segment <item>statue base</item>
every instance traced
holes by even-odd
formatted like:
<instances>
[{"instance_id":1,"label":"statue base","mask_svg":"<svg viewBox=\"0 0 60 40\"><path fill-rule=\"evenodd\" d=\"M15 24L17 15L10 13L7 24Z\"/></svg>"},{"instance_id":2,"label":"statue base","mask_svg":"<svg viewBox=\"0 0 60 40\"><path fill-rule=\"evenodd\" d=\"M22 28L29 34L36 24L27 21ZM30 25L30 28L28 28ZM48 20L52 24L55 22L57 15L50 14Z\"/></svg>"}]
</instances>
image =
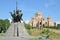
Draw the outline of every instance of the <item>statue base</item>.
<instances>
[{"instance_id":1,"label":"statue base","mask_svg":"<svg viewBox=\"0 0 60 40\"><path fill-rule=\"evenodd\" d=\"M15 37L22 36L28 36L28 34L24 26L24 23L17 22L15 23L11 23L9 28L8 29L6 33L6 36L17 36Z\"/></svg>"}]
</instances>

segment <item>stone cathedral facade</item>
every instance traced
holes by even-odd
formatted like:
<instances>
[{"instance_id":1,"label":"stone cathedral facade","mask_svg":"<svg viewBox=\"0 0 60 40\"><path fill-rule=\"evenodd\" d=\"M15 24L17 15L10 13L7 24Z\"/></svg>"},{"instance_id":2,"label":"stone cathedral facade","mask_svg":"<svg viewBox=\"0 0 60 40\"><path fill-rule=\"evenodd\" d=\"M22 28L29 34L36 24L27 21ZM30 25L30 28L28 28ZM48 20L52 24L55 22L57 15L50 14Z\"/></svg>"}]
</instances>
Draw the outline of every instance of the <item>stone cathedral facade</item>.
<instances>
[{"instance_id":1,"label":"stone cathedral facade","mask_svg":"<svg viewBox=\"0 0 60 40\"><path fill-rule=\"evenodd\" d=\"M54 22L52 20L50 16L46 19L45 19L40 11L36 12L36 13L34 17L32 17L32 18L29 22L28 24L34 27L43 26L54 26Z\"/></svg>"}]
</instances>

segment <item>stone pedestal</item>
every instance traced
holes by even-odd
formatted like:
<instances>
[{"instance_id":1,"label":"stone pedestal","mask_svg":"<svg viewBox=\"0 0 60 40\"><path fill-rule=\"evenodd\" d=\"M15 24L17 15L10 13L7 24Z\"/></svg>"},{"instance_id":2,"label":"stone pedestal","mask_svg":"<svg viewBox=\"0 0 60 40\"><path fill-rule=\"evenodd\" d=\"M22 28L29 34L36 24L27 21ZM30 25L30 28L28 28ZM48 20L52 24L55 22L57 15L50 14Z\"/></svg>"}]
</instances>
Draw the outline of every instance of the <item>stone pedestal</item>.
<instances>
[{"instance_id":1,"label":"stone pedestal","mask_svg":"<svg viewBox=\"0 0 60 40\"><path fill-rule=\"evenodd\" d=\"M27 36L28 35L27 31L24 26L24 23L16 22L18 23L11 23L9 28L8 29L6 33L7 36L16 36L14 37L21 36Z\"/></svg>"},{"instance_id":2,"label":"stone pedestal","mask_svg":"<svg viewBox=\"0 0 60 40\"><path fill-rule=\"evenodd\" d=\"M18 23L14 23L14 36L17 36L17 34L18 28L17 30L18 26Z\"/></svg>"}]
</instances>

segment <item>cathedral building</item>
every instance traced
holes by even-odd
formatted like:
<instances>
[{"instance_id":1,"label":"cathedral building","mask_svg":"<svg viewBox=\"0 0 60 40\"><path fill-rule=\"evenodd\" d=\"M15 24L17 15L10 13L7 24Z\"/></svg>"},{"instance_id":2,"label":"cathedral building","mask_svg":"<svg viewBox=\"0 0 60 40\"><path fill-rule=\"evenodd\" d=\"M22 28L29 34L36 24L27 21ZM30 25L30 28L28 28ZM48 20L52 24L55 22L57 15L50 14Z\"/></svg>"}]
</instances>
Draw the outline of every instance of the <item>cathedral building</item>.
<instances>
[{"instance_id":1,"label":"cathedral building","mask_svg":"<svg viewBox=\"0 0 60 40\"><path fill-rule=\"evenodd\" d=\"M29 22L28 24L34 27L38 27L49 26L54 26L54 22L52 20L50 16L46 19L45 19L40 11L39 11L37 12L36 13L34 17L32 17L32 18Z\"/></svg>"}]
</instances>

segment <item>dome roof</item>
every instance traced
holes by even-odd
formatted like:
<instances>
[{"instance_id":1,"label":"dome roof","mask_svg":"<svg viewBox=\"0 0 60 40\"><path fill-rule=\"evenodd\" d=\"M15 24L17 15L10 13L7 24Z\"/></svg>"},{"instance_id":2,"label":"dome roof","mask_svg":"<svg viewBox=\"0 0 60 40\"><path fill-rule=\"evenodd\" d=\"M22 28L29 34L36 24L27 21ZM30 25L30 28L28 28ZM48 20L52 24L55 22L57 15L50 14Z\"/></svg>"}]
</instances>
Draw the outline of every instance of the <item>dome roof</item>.
<instances>
[{"instance_id":1,"label":"dome roof","mask_svg":"<svg viewBox=\"0 0 60 40\"><path fill-rule=\"evenodd\" d=\"M48 19L51 19L50 15L49 17L48 15Z\"/></svg>"},{"instance_id":2,"label":"dome roof","mask_svg":"<svg viewBox=\"0 0 60 40\"><path fill-rule=\"evenodd\" d=\"M40 11L38 11L37 13L36 11L36 16L37 16L40 15L38 16L42 15Z\"/></svg>"},{"instance_id":3,"label":"dome roof","mask_svg":"<svg viewBox=\"0 0 60 40\"><path fill-rule=\"evenodd\" d=\"M35 17L32 17L32 19L35 19Z\"/></svg>"}]
</instances>

